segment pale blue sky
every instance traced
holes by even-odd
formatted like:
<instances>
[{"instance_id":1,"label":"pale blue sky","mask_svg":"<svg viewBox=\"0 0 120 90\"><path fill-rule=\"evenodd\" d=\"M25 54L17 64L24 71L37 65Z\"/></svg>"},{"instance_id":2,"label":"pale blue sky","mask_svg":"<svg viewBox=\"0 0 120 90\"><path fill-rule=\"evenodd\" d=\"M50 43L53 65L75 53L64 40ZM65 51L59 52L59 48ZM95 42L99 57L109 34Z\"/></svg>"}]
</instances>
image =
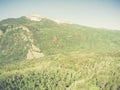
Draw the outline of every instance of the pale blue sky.
<instances>
[{"instance_id":1,"label":"pale blue sky","mask_svg":"<svg viewBox=\"0 0 120 90\"><path fill-rule=\"evenodd\" d=\"M63 19L67 21L72 21L70 22L76 23L81 25L85 25L95 27L105 28L118 29L120 30L120 0L0 0L0 20L7 18L11 18L23 16L33 13L36 13L41 15L44 16L55 19Z\"/></svg>"}]
</instances>

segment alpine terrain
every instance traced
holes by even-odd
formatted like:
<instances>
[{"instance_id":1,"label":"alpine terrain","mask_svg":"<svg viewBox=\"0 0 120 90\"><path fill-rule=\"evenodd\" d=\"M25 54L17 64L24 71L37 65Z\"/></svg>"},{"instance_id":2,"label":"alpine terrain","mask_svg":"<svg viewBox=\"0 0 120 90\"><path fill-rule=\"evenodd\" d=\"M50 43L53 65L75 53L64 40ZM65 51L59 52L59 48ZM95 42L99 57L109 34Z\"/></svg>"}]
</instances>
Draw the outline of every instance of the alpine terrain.
<instances>
[{"instance_id":1,"label":"alpine terrain","mask_svg":"<svg viewBox=\"0 0 120 90\"><path fill-rule=\"evenodd\" d=\"M28 16L23 16L19 18L10 18L0 21L0 90L120 90L120 30L110 30L98 28L89 27L71 23L62 21L55 20L44 17L37 15L30 15Z\"/></svg>"}]
</instances>

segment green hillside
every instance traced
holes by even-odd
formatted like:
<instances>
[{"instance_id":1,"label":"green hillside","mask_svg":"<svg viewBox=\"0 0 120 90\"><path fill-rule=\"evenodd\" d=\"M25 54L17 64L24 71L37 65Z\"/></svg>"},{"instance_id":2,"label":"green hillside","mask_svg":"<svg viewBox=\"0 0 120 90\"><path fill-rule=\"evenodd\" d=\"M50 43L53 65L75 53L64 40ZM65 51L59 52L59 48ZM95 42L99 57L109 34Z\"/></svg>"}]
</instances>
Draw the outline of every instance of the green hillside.
<instances>
[{"instance_id":1,"label":"green hillside","mask_svg":"<svg viewBox=\"0 0 120 90\"><path fill-rule=\"evenodd\" d=\"M60 54L49 56L45 56L44 58L28 60L16 61L11 62L7 63L2 63L0 66L0 86L1 90L120 90L120 64L120 57L115 57L107 55L99 55L90 53L88 54L82 54L79 52L71 52L73 53L65 54L66 55Z\"/></svg>"},{"instance_id":2,"label":"green hillside","mask_svg":"<svg viewBox=\"0 0 120 90\"><path fill-rule=\"evenodd\" d=\"M0 37L0 46L1 44L0 51L0 57L2 57L5 61L5 57L7 59L13 59L14 57L14 53L16 54L15 56L20 56L14 59L14 60L18 59L25 58L26 55L28 50L27 49L28 46L26 44L31 41L29 40L26 41L22 39L25 37L29 37L34 41L30 43L32 43L38 47L45 55L50 55L62 53L67 53L73 51L89 52L98 53L106 53L120 50L120 40L119 35L120 37L120 32L118 31L114 31L98 29L83 26L68 24L58 24L55 22L51 20L45 18L38 22L29 20L24 17L20 17L22 18L14 19L10 19L4 20L0 22L0 29L4 34L3 33ZM30 31L28 32L27 32L23 29L26 28ZM12 52L11 55L8 55L9 51ZM25 49L23 48L19 48L21 47L25 47ZM1 52L4 50L6 52ZM24 35L24 37L21 36ZM13 49L17 48L16 49L16 50ZM17 46L18 48L15 47Z\"/></svg>"},{"instance_id":3,"label":"green hillside","mask_svg":"<svg viewBox=\"0 0 120 90\"><path fill-rule=\"evenodd\" d=\"M59 24L56 22L47 18L41 18L40 21L33 21L25 17L16 18L16 19L12 18L0 21L0 90L120 90L120 51L120 31L101 29L83 26L75 24L61 23Z\"/></svg>"}]
</instances>

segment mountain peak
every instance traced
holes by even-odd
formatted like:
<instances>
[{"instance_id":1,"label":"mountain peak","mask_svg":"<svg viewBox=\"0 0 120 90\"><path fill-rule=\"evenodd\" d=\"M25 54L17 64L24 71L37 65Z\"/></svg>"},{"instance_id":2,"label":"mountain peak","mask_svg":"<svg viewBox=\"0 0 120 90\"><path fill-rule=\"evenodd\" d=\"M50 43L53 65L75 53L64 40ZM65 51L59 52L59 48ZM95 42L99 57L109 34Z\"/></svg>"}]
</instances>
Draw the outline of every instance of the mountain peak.
<instances>
[{"instance_id":1,"label":"mountain peak","mask_svg":"<svg viewBox=\"0 0 120 90\"><path fill-rule=\"evenodd\" d=\"M31 20L34 21L41 21L41 19L46 18L37 14L29 14L31 15L27 15L26 18Z\"/></svg>"}]
</instances>

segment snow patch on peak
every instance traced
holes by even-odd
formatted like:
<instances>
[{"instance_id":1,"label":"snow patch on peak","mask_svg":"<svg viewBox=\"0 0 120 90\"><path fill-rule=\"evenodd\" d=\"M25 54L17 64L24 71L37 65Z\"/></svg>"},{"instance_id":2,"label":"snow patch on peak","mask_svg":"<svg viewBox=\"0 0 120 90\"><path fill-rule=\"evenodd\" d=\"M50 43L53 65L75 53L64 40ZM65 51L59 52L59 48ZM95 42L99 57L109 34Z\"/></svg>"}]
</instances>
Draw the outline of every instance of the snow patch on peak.
<instances>
[{"instance_id":1,"label":"snow patch on peak","mask_svg":"<svg viewBox=\"0 0 120 90\"><path fill-rule=\"evenodd\" d=\"M49 19L57 23L58 24L66 23L67 24L74 24L72 22L67 20L58 18L58 19L49 18L47 17L41 16L37 14L31 14L27 16L26 17L26 18L32 21L40 21L44 18Z\"/></svg>"},{"instance_id":2,"label":"snow patch on peak","mask_svg":"<svg viewBox=\"0 0 120 90\"><path fill-rule=\"evenodd\" d=\"M34 21L42 21L40 20L46 17L44 17L36 14L33 14L26 16L26 18L31 20Z\"/></svg>"},{"instance_id":3,"label":"snow patch on peak","mask_svg":"<svg viewBox=\"0 0 120 90\"><path fill-rule=\"evenodd\" d=\"M68 24L74 24L71 22L66 20L60 19L51 19L54 21L59 24L65 23Z\"/></svg>"}]
</instances>

